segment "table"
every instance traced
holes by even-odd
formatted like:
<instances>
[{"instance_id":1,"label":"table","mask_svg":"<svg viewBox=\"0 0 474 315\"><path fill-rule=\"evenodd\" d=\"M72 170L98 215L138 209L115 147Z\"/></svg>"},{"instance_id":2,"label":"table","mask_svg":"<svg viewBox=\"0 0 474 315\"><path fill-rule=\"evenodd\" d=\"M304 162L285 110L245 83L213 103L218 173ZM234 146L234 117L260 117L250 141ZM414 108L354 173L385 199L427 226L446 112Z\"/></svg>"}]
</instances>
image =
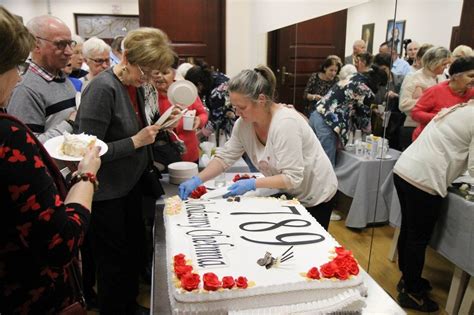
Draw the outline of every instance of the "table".
<instances>
[{"instance_id":1,"label":"table","mask_svg":"<svg viewBox=\"0 0 474 315\"><path fill-rule=\"evenodd\" d=\"M375 209L379 189L378 188L379 183L378 178L380 170L380 183L383 183L391 171L401 153L391 148L388 153L393 158L381 160L377 159L373 160L369 160L362 156L358 156L353 152L343 151L339 152L335 170L338 181L338 189L346 195L353 198L350 209L345 222L347 227L358 228L364 228L370 223L387 222L389 218L389 208L379 199L377 203L377 209Z\"/></svg>"},{"instance_id":2,"label":"table","mask_svg":"<svg viewBox=\"0 0 474 315\"><path fill-rule=\"evenodd\" d=\"M169 299L167 280L166 246L163 213L164 204L163 201L158 201L156 206L155 217L155 222L153 230L154 242L154 250L151 293L151 306L152 314L171 314ZM375 282L376 281L361 268L361 272L364 278L364 282L368 289L368 297L366 301L367 305L363 310L362 314L406 314L404 310ZM176 194L178 186L169 184L165 175L162 182L167 194L165 198ZM226 174L226 179L231 180L234 174Z\"/></svg>"},{"instance_id":3,"label":"table","mask_svg":"<svg viewBox=\"0 0 474 315\"><path fill-rule=\"evenodd\" d=\"M448 313L454 313L460 301L460 295L462 295L463 289L471 277L470 283L466 292L467 299L471 293L470 302L466 299L465 303L472 304L474 293L474 229L471 227L474 222L474 202L466 200L462 197L450 191L443 202L441 215L436 225L430 242L430 246L454 264L456 268L448 297L447 308ZM393 174L391 173L385 180L381 187L381 198L386 207L390 209L390 224L399 227L401 222L401 214L399 200L393 182ZM392 241L392 247L389 257L392 261L395 255L396 243L398 240L398 233Z\"/></svg>"}]
</instances>

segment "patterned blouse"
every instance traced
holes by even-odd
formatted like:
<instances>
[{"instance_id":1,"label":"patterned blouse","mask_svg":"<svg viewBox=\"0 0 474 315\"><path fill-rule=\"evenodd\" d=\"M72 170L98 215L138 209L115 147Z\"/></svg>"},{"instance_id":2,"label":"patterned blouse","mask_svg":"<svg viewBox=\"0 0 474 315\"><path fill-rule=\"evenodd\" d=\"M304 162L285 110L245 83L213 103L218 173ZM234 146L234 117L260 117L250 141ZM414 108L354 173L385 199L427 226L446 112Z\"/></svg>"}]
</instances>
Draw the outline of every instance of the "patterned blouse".
<instances>
[{"instance_id":1,"label":"patterned blouse","mask_svg":"<svg viewBox=\"0 0 474 315\"><path fill-rule=\"evenodd\" d=\"M73 303L68 268L69 264L77 255L89 222L90 212L80 204L73 203L65 205L52 176L53 170L47 167L51 160L47 157L36 143L33 135L20 124L0 116L0 202L1 206L0 221L0 314L52 314Z\"/></svg>"},{"instance_id":2,"label":"patterned blouse","mask_svg":"<svg viewBox=\"0 0 474 315\"><path fill-rule=\"evenodd\" d=\"M228 88L228 84L229 78L221 72L212 72L213 85L209 94L202 96L202 101L209 110L209 119L206 128L213 131L223 130L227 136L230 136L234 123L236 119L235 112L230 104Z\"/></svg>"},{"instance_id":3,"label":"patterned blouse","mask_svg":"<svg viewBox=\"0 0 474 315\"><path fill-rule=\"evenodd\" d=\"M307 94L316 94L322 96L326 95L327 93L334 84L337 83L338 79L337 77L330 81L322 80L319 76L319 71L311 75L304 90L303 98L306 101L305 106L305 113L308 117L315 109L315 104L316 106L317 101L307 101Z\"/></svg>"},{"instance_id":4,"label":"patterned blouse","mask_svg":"<svg viewBox=\"0 0 474 315\"><path fill-rule=\"evenodd\" d=\"M368 85L368 80L365 75L358 73L347 80L340 81L330 89L330 90L317 104L316 110L322 115L326 122L339 136L343 145L347 143L349 130L360 129L369 134L371 128L370 119L371 112L370 107L374 100L375 95Z\"/></svg>"}]
</instances>

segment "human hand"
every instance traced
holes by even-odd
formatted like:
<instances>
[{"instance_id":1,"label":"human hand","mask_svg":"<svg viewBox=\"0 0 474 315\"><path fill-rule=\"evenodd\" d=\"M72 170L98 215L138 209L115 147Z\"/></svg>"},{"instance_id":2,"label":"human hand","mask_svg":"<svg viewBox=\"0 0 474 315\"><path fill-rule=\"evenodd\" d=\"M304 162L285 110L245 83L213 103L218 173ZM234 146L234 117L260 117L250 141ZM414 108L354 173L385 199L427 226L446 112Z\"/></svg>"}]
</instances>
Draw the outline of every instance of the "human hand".
<instances>
[{"instance_id":1,"label":"human hand","mask_svg":"<svg viewBox=\"0 0 474 315\"><path fill-rule=\"evenodd\" d=\"M154 142L156 136L160 129L160 125L152 125L144 127L138 133L131 137L132 140L135 148L139 148L152 143Z\"/></svg>"},{"instance_id":2,"label":"human hand","mask_svg":"<svg viewBox=\"0 0 474 315\"><path fill-rule=\"evenodd\" d=\"M197 176L193 176L192 178L180 184L178 189L180 198L183 200L187 199L191 192L195 190L198 186L202 184L202 180Z\"/></svg>"},{"instance_id":3,"label":"human hand","mask_svg":"<svg viewBox=\"0 0 474 315\"><path fill-rule=\"evenodd\" d=\"M228 188L229 192L222 197L225 198L232 196L242 195L249 191L254 190L256 190L256 180L255 178L251 178L249 179L245 179L237 181Z\"/></svg>"},{"instance_id":4,"label":"human hand","mask_svg":"<svg viewBox=\"0 0 474 315\"><path fill-rule=\"evenodd\" d=\"M387 94L388 98L392 98L400 96L398 94L392 91L388 91Z\"/></svg>"},{"instance_id":5,"label":"human hand","mask_svg":"<svg viewBox=\"0 0 474 315\"><path fill-rule=\"evenodd\" d=\"M214 131L205 127L201 129L201 132L204 137L209 137L212 133Z\"/></svg>"},{"instance_id":6,"label":"human hand","mask_svg":"<svg viewBox=\"0 0 474 315\"><path fill-rule=\"evenodd\" d=\"M78 172L83 173L91 173L95 175L100 167L101 163L101 160L99 156L100 148L100 146L94 146L87 151L84 157L79 163L77 168Z\"/></svg>"}]
</instances>

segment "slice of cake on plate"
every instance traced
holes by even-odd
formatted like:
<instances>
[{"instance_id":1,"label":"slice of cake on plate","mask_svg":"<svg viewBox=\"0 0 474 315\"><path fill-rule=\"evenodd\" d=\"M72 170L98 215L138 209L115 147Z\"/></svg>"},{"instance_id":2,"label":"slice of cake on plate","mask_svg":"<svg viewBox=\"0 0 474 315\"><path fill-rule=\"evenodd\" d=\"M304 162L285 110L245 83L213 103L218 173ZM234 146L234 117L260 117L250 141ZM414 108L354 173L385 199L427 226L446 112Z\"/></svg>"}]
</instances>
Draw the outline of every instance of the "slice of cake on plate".
<instances>
[{"instance_id":1,"label":"slice of cake on plate","mask_svg":"<svg viewBox=\"0 0 474 315\"><path fill-rule=\"evenodd\" d=\"M165 201L165 217L168 283L171 306L174 314L226 314L230 313L277 314L307 313L311 314L360 311L365 305L366 288L359 273L359 267L351 252L340 246L329 233L325 231L298 201L258 197L242 197L238 202L221 199L180 201L175 198Z\"/></svg>"},{"instance_id":2,"label":"slice of cake on plate","mask_svg":"<svg viewBox=\"0 0 474 315\"><path fill-rule=\"evenodd\" d=\"M83 133L79 134L70 134L65 131L64 135L64 140L60 149L60 151L62 154L74 157L81 157L85 155L88 149L94 146L96 142L97 136L87 135Z\"/></svg>"}]
</instances>

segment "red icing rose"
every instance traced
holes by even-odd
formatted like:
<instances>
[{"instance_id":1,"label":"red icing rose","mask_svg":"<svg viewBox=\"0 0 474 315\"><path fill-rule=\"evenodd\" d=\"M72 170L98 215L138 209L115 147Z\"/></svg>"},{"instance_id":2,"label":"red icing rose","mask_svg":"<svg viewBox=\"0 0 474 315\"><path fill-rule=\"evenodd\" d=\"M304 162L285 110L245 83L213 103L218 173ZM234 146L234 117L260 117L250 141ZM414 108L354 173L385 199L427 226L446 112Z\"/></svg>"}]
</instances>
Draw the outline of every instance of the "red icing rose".
<instances>
[{"instance_id":1,"label":"red icing rose","mask_svg":"<svg viewBox=\"0 0 474 315\"><path fill-rule=\"evenodd\" d=\"M193 267L189 265L175 265L174 269L175 273L179 280L180 279L181 279L183 275L184 275L187 273L191 273L193 269Z\"/></svg>"},{"instance_id":2,"label":"red icing rose","mask_svg":"<svg viewBox=\"0 0 474 315\"><path fill-rule=\"evenodd\" d=\"M352 257L350 256L337 256L333 261L337 266L339 269L342 268L347 269L353 261Z\"/></svg>"},{"instance_id":3,"label":"red icing rose","mask_svg":"<svg viewBox=\"0 0 474 315\"><path fill-rule=\"evenodd\" d=\"M186 290L189 291L191 291L198 288L200 281L200 279L199 274L189 272L182 276L181 281L181 287Z\"/></svg>"},{"instance_id":4,"label":"red icing rose","mask_svg":"<svg viewBox=\"0 0 474 315\"><path fill-rule=\"evenodd\" d=\"M340 280L347 280L349 276L349 275L348 271L344 268L340 268L335 271L335 277Z\"/></svg>"},{"instance_id":5,"label":"red icing rose","mask_svg":"<svg viewBox=\"0 0 474 315\"><path fill-rule=\"evenodd\" d=\"M338 268L336 264L332 261L331 262L324 264L320 267L320 269L322 276L326 278L330 278L334 277L335 273Z\"/></svg>"},{"instance_id":6,"label":"red icing rose","mask_svg":"<svg viewBox=\"0 0 474 315\"><path fill-rule=\"evenodd\" d=\"M249 174L245 174L239 175L241 174L236 174L233 179L233 183L234 182L244 179L256 178L256 176L250 176Z\"/></svg>"},{"instance_id":7,"label":"red icing rose","mask_svg":"<svg viewBox=\"0 0 474 315\"><path fill-rule=\"evenodd\" d=\"M203 276L204 289L210 291L215 291L219 288L221 287L221 283L218 278L216 274L212 273L205 273Z\"/></svg>"},{"instance_id":8,"label":"red icing rose","mask_svg":"<svg viewBox=\"0 0 474 315\"><path fill-rule=\"evenodd\" d=\"M355 262L353 262L353 264L352 262L348 268L348 270L349 274L353 275L357 275L359 272L359 268L357 263Z\"/></svg>"},{"instance_id":9,"label":"red icing rose","mask_svg":"<svg viewBox=\"0 0 474 315\"><path fill-rule=\"evenodd\" d=\"M337 247L336 246L335 251L337 255L338 256L352 256L352 252L348 250L347 251L344 247L340 246L342 247Z\"/></svg>"},{"instance_id":10,"label":"red icing rose","mask_svg":"<svg viewBox=\"0 0 474 315\"><path fill-rule=\"evenodd\" d=\"M244 289L248 287L248 281L246 277L241 276L237 278L236 283L237 287L242 288Z\"/></svg>"},{"instance_id":11,"label":"red icing rose","mask_svg":"<svg viewBox=\"0 0 474 315\"><path fill-rule=\"evenodd\" d=\"M193 190L192 192L190 196L190 197L194 199L198 199L203 195L208 192L204 185L203 187L202 185Z\"/></svg>"},{"instance_id":12,"label":"red icing rose","mask_svg":"<svg viewBox=\"0 0 474 315\"><path fill-rule=\"evenodd\" d=\"M317 268L316 267L312 267L307 273L306 275L308 278L315 279L320 279L320 274Z\"/></svg>"},{"instance_id":13,"label":"red icing rose","mask_svg":"<svg viewBox=\"0 0 474 315\"><path fill-rule=\"evenodd\" d=\"M174 256L174 263L175 267L177 265L185 265L186 263L185 255L183 254L179 254Z\"/></svg>"},{"instance_id":14,"label":"red icing rose","mask_svg":"<svg viewBox=\"0 0 474 315\"><path fill-rule=\"evenodd\" d=\"M234 287L235 283L234 278L231 276L224 276L222 279L222 287L228 289L230 289Z\"/></svg>"}]
</instances>

